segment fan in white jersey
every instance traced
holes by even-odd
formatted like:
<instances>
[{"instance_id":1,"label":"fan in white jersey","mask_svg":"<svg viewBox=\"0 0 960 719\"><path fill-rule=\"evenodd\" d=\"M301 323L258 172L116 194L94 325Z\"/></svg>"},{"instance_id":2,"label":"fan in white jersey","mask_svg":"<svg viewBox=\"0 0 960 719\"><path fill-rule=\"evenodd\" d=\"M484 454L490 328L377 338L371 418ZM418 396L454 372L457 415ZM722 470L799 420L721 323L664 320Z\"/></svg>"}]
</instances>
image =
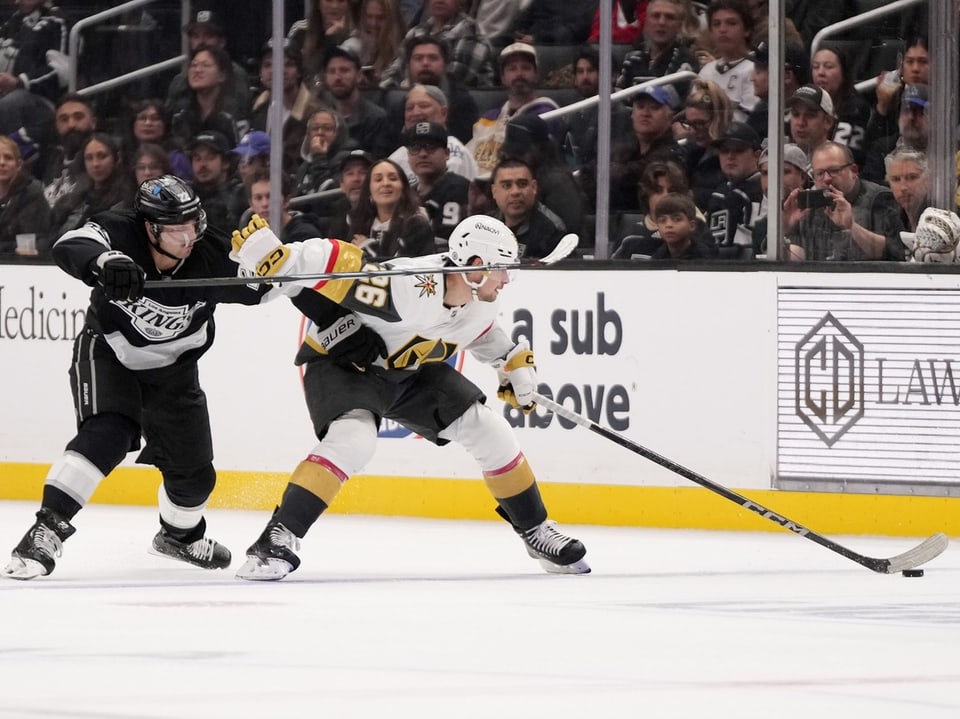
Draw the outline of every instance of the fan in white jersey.
<instances>
[{"instance_id":1,"label":"fan in white jersey","mask_svg":"<svg viewBox=\"0 0 960 719\"><path fill-rule=\"evenodd\" d=\"M486 485L498 504L496 511L510 523L523 540L529 553L550 573L587 573L583 543L560 532L548 516L532 471L505 419L486 405L484 392L444 361L458 351L469 350L476 358L497 368L501 379L500 398L531 412L537 384L533 354L525 340L515 344L496 322L498 294L511 282L507 267L518 262L517 240L506 226L491 217L476 215L463 220L451 234L448 253L396 260L366 268L424 268L424 272L357 279L328 280L311 286L317 294L357 313L343 319L341 326L308 333L296 361L304 366L305 397L318 442L292 473L281 502L258 539L247 551L247 561L236 576L254 580L279 580L300 566L299 541L335 498L341 486L373 457L380 421L387 417L441 446L455 440L480 464ZM263 276L358 271L364 264L358 247L337 240L317 239L283 245L258 216L246 228L233 234L233 257L244 267ZM341 339L366 331L383 340L384 355L370 363L349 365L330 360L327 354ZM311 282L281 284L281 291L293 296ZM479 267L475 272L442 273L444 267Z\"/></svg>"}]
</instances>

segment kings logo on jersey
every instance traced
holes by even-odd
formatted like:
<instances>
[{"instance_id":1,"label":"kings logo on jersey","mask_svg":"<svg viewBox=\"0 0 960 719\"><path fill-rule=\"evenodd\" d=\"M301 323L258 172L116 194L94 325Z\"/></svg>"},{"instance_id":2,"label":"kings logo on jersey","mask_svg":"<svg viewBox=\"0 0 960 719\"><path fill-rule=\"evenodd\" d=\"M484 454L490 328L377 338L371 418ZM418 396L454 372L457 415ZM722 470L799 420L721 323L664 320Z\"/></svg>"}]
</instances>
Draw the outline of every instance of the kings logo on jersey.
<instances>
[{"instance_id":1,"label":"kings logo on jersey","mask_svg":"<svg viewBox=\"0 0 960 719\"><path fill-rule=\"evenodd\" d=\"M144 297L135 303L114 303L131 317L131 326L146 339L152 342L162 342L176 338L191 326L192 320L196 312L207 305L205 301L200 301L193 305L184 305L173 307L166 306L148 297Z\"/></svg>"}]
</instances>

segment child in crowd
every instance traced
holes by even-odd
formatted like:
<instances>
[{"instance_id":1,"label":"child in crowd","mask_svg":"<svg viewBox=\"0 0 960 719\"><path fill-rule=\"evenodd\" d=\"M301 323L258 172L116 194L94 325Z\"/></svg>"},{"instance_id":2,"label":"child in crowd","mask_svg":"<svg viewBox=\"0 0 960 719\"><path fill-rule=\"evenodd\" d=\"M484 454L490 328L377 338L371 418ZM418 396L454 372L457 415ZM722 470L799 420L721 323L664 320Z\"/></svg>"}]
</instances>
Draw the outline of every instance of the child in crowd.
<instances>
[{"instance_id":1,"label":"child in crowd","mask_svg":"<svg viewBox=\"0 0 960 719\"><path fill-rule=\"evenodd\" d=\"M709 259L712 255L709 248L705 246L697 239L698 231L696 208L688 194L670 193L657 203L654 213L660 236L663 240L663 245L654 252L650 259L689 260L687 259Z\"/></svg>"}]
</instances>

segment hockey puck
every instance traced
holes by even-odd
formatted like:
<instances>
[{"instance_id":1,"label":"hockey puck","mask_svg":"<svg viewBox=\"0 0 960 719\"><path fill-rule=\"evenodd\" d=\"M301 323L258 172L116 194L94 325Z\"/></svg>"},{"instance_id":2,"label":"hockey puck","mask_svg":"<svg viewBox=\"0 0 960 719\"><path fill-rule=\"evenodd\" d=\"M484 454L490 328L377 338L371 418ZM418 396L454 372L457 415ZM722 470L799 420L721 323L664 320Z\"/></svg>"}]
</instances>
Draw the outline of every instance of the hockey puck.
<instances>
[{"instance_id":1,"label":"hockey puck","mask_svg":"<svg viewBox=\"0 0 960 719\"><path fill-rule=\"evenodd\" d=\"M905 577L924 577L924 569L907 569L902 571L902 575Z\"/></svg>"}]
</instances>

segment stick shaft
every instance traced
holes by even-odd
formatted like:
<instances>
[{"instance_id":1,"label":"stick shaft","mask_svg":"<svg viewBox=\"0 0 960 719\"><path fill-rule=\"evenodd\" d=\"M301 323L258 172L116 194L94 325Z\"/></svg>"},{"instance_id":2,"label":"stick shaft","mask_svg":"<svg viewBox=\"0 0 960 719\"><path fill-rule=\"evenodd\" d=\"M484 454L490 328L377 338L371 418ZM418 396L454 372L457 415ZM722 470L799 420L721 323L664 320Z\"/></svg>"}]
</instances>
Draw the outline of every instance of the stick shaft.
<instances>
[{"instance_id":1,"label":"stick shaft","mask_svg":"<svg viewBox=\"0 0 960 719\"><path fill-rule=\"evenodd\" d=\"M929 538L917 548L888 559L875 558L862 555L779 514L762 505L699 474L567 408L536 392L534 398L537 403L561 417L573 422L721 496L728 500L765 518L792 532L879 573L889 573L898 572L925 562L940 554L946 547L946 537L940 533Z\"/></svg>"},{"instance_id":2,"label":"stick shaft","mask_svg":"<svg viewBox=\"0 0 960 719\"><path fill-rule=\"evenodd\" d=\"M419 268L402 268L349 272L306 273L297 275L277 276L221 277L160 280L149 280L144 283L145 288L206 287L219 286L234 286L329 280L358 279L377 277L406 276L425 274L455 274L482 271L524 269L542 269L563 259L571 254L579 242L579 237L574 234L566 234L558 243L554 250L542 259L529 261L521 261L516 264L496 264Z\"/></svg>"},{"instance_id":3,"label":"stick shaft","mask_svg":"<svg viewBox=\"0 0 960 719\"><path fill-rule=\"evenodd\" d=\"M407 276L425 274L452 274L503 269L533 269L539 265L490 265L413 268L407 268L346 272L309 273L296 275L194 278L162 280L147 280L144 288L206 287L215 286L232 286L254 284L273 284L309 281L359 279L376 277Z\"/></svg>"}]
</instances>

